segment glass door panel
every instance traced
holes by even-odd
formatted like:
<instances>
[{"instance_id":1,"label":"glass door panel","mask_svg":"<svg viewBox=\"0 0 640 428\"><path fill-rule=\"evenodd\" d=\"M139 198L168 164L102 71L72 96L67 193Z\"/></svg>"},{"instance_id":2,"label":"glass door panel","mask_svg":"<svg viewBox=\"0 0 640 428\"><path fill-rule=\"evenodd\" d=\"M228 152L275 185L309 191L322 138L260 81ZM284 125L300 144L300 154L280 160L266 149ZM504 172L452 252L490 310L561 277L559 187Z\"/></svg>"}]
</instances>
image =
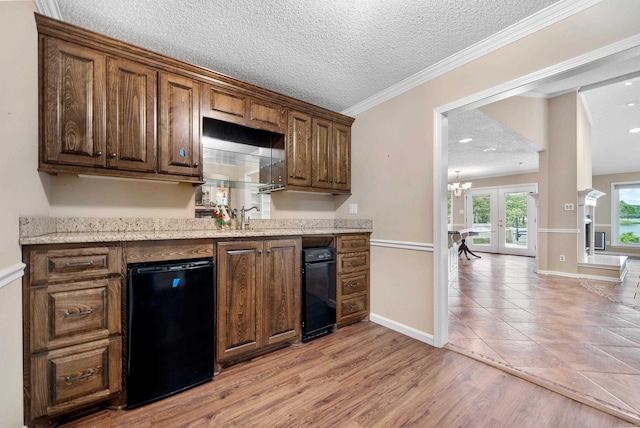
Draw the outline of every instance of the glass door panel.
<instances>
[{"instance_id":1,"label":"glass door panel","mask_svg":"<svg viewBox=\"0 0 640 428\"><path fill-rule=\"evenodd\" d=\"M466 243L472 251L485 251L492 252L496 250L495 240L493 236L494 232L492 227L495 217L494 211L495 199L494 191L487 193L481 193L475 194L471 193L469 196L470 202L471 223L470 227L473 229L473 233L468 236Z\"/></svg>"},{"instance_id":2,"label":"glass door panel","mask_svg":"<svg viewBox=\"0 0 640 428\"><path fill-rule=\"evenodd\" d=\"M466 240L467 247L472 251L534 256L536 231L535 226L536 213L534 199L528 196L530 192L535 192L535 186L515 186L517 187L486 189L473 189L466 195L465 220L465 227L473 230Z\"/></svg>"},{"instance_id":3,"label":"glass door panel","mask_svg":"<svg viewBox=\"0 0 640 428\"><path fill-rule=\"evenodd\" d=\"M528 195L522 192L502 192L504 212L503 216L504 220L504 232L501 238L501 243L504 248L509 248L526 249L528 245L527 241L528 229Z\"/></svg>"}]
</instances>

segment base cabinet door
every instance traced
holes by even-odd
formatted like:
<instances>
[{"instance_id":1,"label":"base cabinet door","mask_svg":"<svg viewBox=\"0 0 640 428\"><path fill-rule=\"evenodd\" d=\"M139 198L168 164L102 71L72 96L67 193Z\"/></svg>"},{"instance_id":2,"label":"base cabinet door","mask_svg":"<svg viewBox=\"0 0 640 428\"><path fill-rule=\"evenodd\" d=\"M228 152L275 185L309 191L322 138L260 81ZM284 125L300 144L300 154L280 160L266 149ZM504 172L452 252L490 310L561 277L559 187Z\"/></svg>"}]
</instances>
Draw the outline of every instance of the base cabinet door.
<instances>
[{"instance_id":1,"label":"base cabinet door","mask_svg":"<svg viewBox=\"0 0 640 428\"><path fill-rule=\"evenodd\" d=\"M217 286L218 290L217 311L217 361L224 361L232 360L240 355L256 351L261 345L261 324L259 320L262 309L261 302L262 280L262 242L256 241L246 241L242 242L226 242L218 244L218 277Z\"/></svg>"},{"instance_id":2,"label":"base cabinet door","mask_svg":"<svg viewBox=\"0 0 640 428\"><path fill-rule=\"evenodd\" d=\"M264 303L264 339L266 345L272 345L297 339L300 335L301 330L300 319L301 297L301 240L276 240L264 242L265 254L264 291L263 295Z\"/></svg>"},{"instance_id":3,"label":"base cabinet door","mask_svg":"<svg viewBox=\"0 0 640 428\"><path fill-rule=\"evenodd\" d=\"M236 362L261 352L264 348L281 344L295 342L300 338L301 273L300 269L301 239L219 242L217 254L218 263L217 338L217 363L225 363Z\"/></svg>"}]
</instances>

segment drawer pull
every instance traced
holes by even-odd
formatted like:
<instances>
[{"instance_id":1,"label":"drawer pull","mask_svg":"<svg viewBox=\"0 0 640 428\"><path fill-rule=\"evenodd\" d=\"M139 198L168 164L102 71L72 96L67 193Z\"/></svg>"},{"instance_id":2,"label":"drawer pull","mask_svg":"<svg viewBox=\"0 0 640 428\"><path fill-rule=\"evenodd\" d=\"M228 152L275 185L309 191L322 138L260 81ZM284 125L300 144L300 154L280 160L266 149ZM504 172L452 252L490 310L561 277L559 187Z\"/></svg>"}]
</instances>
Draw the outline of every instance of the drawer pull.
<instances>
[{"instance_id":1,"label":"drawer pull","mask_svg":"<svg viewBox=\"0 0 640 428\"><path fill-rule=\"evenodd\" d=\"M65 381L69 383L86 378L93 376L95 373L95 371L93 370L89 370L88 372L80 376L74 378L67 376L65 377Z\"/></svg>"},{"instance_id":2,"label":"drawer pull","mask_svg":"<svg viewBox=\"0 0 640 428\"><path fill-rule=\"evenodd\" d=\"M74 267L86 267L93 266L93 261L86 261L88 262L69 263L65 263L64 266L65 268Z\"/></svg>"},{"instance_id":3,"label":"drawer pull","mask_svg":"<svg viewBox=\"0 0 640 428\"><path fill-rule=\"evenodd\" d=\"M351 310L359 308L358 307L358 306L354 304L352 304L352 306L351 304L349 308L351 309Z\"/></svg>"},{"instance_id":4,"label":"drawer pull","mask_svg":"<svg viewBox=\"0 0 640 428\"><path fill-rule=\"evenodd\" d=\"M83 312L73 313L69 313L67 309L66 314L65 312L64 317L72 317L77 316L88 315L94 313L93 308L91 308L88 310Z\"/></svg>"}]
</instances>

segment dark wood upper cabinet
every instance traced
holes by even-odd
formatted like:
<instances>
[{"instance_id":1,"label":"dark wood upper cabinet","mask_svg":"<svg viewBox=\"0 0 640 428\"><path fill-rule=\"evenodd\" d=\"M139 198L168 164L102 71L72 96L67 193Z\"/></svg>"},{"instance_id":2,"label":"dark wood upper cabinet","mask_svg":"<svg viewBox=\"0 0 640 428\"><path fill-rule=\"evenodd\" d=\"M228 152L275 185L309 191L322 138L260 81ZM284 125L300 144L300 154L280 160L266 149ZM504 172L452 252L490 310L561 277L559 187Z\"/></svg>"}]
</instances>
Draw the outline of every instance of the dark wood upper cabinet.
<instances>
[{"instance_id":1,"label":"dark wood upper cabinet","mask_svg":"<svg viewBox=\"0 0 640 428\"><path fill-rule=\"evenodd\" d=\"M288 178L287 185L304 186L311 186L312 180L311 174L312 166L312 148L311 125L312 121L310 115L297 111L290 111L288 118L287 155Z\"/></svg>"},{"instance_id":2,"label":"dark wood upper cabinet","mask_svg":"<svg viewBox=\"0 0 640 428\"><path fill-rule=\"evenodd\" d=\"M332 145L334 158L333 173L333 189L346 191L350 191L351 185L351 127L335 123L333 125L333 143Z\"/></svg>"},{"instance_id":3,"label":"dark wood upper cabinet","mask_svg":"<svg viewBox=\"0 0 640 428\"><path fill-rule=\"evenodd\" d=\"M42 101L41 106L41 131L44 142L40 148L40 164L58 164L105 167L105 55L76 44L50 38L42 38L41 49L44 54L42 59L41 78Z\"/></svg>"},{"instance_id":4,"label":"dark wood upper cabinet","mask_svg":"<svg viewBox=\"0 0 640 428\"><path fill-rule=\"evenodd\" d=\"M156 112L157 84L157 70L135 62L122 59L107 58L107 165L112 168L137 171L155 171L157 163Z\"/></svg>"},{"instance_id":5,"label":"dark wood upper cabinet","mask_svg":"<svg viewBox=\"0 0 640 428\"><path fill-rule=\"evenodd\" d=\"M312 130L313 146L313 162L312 175L313 179L312 183L314 187L336 191L341 191L348 192L350 188L350 127L326 120L314 118Z\"/></svg>"},{"instance_id":6,"label":"dark wood upper cabinet","mask_svg":"<svg viewBox=\"0 0 640 428\"><path fill-rule=\"evenodd\" d=\"M266 183L277 184L272 190L287 189L328 193L350 193L350 129L352 118L195 66L53 19L36 14L39 37L40 103L40 121L39 170L51 173L67 173L203 183L201 138L204 117L275 133L281 135L283 154L278 156L278 164Z\"/></svg>"},{"instance_id":7,"label":"dark wood upper cabinet","mask_svg":"<svg viewBox=\"0 0 640 428\"><path fill-rule=\"evenodd\" d=\"M200 121L200 84L192 79L168 73L160 73L159 82L159 172L170 174L200 176L202 172L201 162Z\"/></svg>"},{"instance_id":8,"label":"dark wood upper cabinet","mask_svg":"<svg viewBox=\"0 0 640 428\"><path fill-rule=\"evenodd\" d=\"M211 118L226 121L258 129L284 134L286 131L287 111L284 106L260 99L237 88L223 87L213 84L203 85L202 106L202 115Z\"/></svg>"}]
</instances>

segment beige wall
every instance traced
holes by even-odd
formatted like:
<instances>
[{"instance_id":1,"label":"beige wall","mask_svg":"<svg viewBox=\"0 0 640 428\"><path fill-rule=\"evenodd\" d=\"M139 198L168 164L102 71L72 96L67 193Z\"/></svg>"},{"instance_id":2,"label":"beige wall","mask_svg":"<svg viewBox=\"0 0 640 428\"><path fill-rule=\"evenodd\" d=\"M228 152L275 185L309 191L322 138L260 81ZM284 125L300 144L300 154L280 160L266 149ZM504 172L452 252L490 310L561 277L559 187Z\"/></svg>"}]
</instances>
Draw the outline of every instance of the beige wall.
<instances>
[{"instance_id":1,"label":"beige wall","mask_svg":"<svg viewBox=\"0 0 640 428\"><path fill-rule=\"evenodd\" d=\"M38 120L37 111L37 38L33 14L35 10L33 2L11 2L0 2L0 95L0 145L2 152L0 159L0 241L0 271L14 268L21 260L21 253L18 241L18 219L21 215L44 216L49 214L46 192L50 178L36 171L37 163ZM16 280L0 289L0 425L7 427L23 426L22 385L22 293L21 280Z\"/></svg>"},{"instance_id":2,"label":"beige wall","mask_svg":"<svg viewBox=\"0 0 640 428\"><path fill-rule=\"evenodd\" d=\"M628 173L612 174L593 176L592 187L606 194L598 198L595 213L595 231L601 231L605 232L606 240L611 242L611 205L612 183L633 182L631 181L640 182L640 171ZM613 247L607 244L606 251L610 252L636 256L640 256L640 249L632 249L625 247Z\"/></svg>"},{"instance_id":3,"label":"beige wall","mask_svg":"<svg viewBox=\"0 0 640 428\"><path fill-rule=\"evenodd\" d=\"M592 152L591 129L591 124L584 104L581 96L578 96L576 101L577 103L577 115L576 120L577 136L577 190L583 190L592 188Z\"/></svg>"},{"instance_id":4,"label":"beige wall","mask_svg":"<svg viewBox=\"0 0 640 428\"><path fill-rule=\"evenodd\" d=\"M548 129L547 125L548 107L547 99L519 96L515 96L480 107L479 110L517 132L524 137L536 144L542 149L548 147Z\"/></svg>"},{"instance_id":5,"label":"beige wall","mask_svg":"<svg viewBox=\"0 0 640 428\"><path fill-rule=\"evenodd\" d=\"M640 15L640 3L632 0L610 0L597 5L426 83L357 115L352 131L352 154L354 165L367 165L353 171L353 195L350 199L358 202L362 216L372 218L374 223L374 239L434 243L433 202L436 196L433 190L433 110L441 106L545 68L638 33L640 29L636 17ZM416 264L401 257L376 258L376 267L371 279L372 297L376 303L395 299L395 284L390 280L392 273L410 271L418 279L428 277L433 268L431 257L422 256L423 264ZM431 305L434 286L432 279L425 283L419 280L407 285L406 295L427 296L421 304L410 306L416 310L389 311L385 316L427 333L433 333L431 320L434 315ZM337 217L345 216L348 211L348 202L338 207ZM575 170L572 179L575 199ZM554 163L553 168L562 170L563 166ZM576 228L574 219L568 227ZM547 184L541 176L539 183ZM401 253L406 250L390 249ZM437 284L439 288L447 284Z\"/></svg>"}]
</instances>

